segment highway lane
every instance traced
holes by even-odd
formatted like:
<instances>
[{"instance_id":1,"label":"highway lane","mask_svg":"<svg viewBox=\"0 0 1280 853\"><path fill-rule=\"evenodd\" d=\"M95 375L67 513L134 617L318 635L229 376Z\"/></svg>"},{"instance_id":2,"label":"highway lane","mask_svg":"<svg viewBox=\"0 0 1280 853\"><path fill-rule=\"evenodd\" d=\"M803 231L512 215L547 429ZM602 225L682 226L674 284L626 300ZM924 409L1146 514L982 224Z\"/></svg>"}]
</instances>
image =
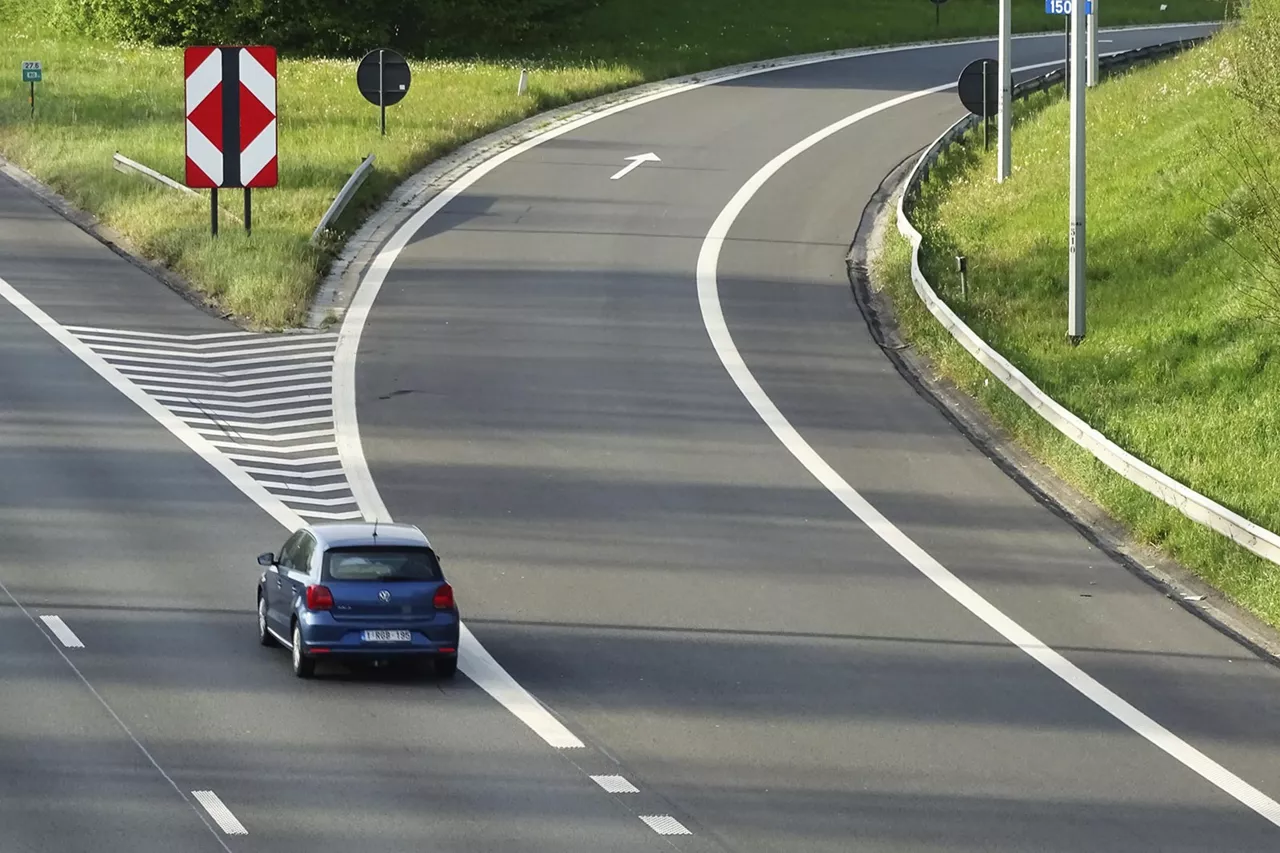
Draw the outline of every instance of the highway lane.
<instances>
[{"instance_id":1,"label":"highway lane","mask_svg":"<svg viewBox=\"0 0 1280 853\"><path fill-rule=\"evenodd\" d=\"M260 648L255 638L253 588L258 552L278 549L288 532L190 450L7 302L0 302L0 580L33 616L57 615L85 646L64 651L106 705L99 701L36 626L0 593L0 849L6 851L158 851L165 850L302 851L330 845L359 851L447 850L654 851L660 839L470 682L329 673L313 683L293 678L285 652ZM0 176L0 278L63 322L181 333L227 332L231 327L198 311ZM191 801L196 791L212 791L248 832L242 836L209 829ZM147 760L144 747L176 787Z\"/></svg>"},{"instance_id":2,"label":"highway lane","mask_svg":"<svg viewBox=\"0 0 1280 853\"><path fill-rule=\"evenodd\" d=\"M658 100L575 129L497 167L444 207L399 255L373 307L358 357L357 390L362 438L375 480L393 516L428 518L470 600L471 626L507 669L586 737L621 760L629 776L667 796L694 832L730 850L1272 850L1277 829L1143 740L994 634L934 587L814 482L768 431L727 377L702 325L695 284L695 261L714 218L758 168L805 136L893 96L945 83L990 47L967 45L858 58L762 74ZM781 170L746 207L722 253L720 286L728 326L768 394L831 464L911 537L1013 618L1206 753L1273 795L1280 790L1280 679L1274 671L1143 585L1007 479L904 383L870 340L852 299L843 259L864 207L885 173L959 117L954 93L940 93L879 114L821 143ZM1015 41L1018 65L1056 60L1060 37ZM1167 30L1108 34L1114 51L1175 36ZM663 159L611 182L626 157L650 151Z\"/></svg>"}]
</instances>

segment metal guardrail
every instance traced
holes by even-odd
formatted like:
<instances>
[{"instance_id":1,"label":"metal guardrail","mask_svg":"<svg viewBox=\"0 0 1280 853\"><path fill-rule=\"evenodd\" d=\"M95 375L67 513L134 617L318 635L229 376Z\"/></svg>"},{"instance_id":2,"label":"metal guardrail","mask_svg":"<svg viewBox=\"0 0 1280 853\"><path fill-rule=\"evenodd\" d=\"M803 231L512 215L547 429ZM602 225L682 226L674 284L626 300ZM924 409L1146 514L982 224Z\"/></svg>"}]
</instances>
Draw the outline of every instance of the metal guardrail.
<instances>
[{"instance_id":1,"label":"metal guardrail","mask_svg":"<svg viewBox=\"0 0 1280 853\"><path fill-rule=\"evenodd\" d=\"M195 191L152 169L120 154L116 151L113 156L113 168L123 173L136 173L166 187L177 190L190 195L199 195Z\"/></svg>"},{"instance_id":2,"label":"metal guardrail","mask_svg":"<svg viewBox=\"0 0 1280 853\"><path fill-rule=\"evenodd\" d=\"M310 240L313 244L317 241L321 233L340 215L372 169L375 155L369 154L366 158L356 169L339 192L314 230Z\"/></svg>"},{"instance_id":3,"label":"metal guardrail","mask_svg":"<svg viewBox=\"0 0 1280 853\"><path fill-rule=\"evenodd\" d=\"M911 273L914 289L929 311L969 353L1024 402L1059 431L1129 481L1178 510L1181 514L1214 530L1261 557L1280 564L1280 535L1256 524L1177 481L1118 446L1046 394L964 323L934 291L920 268L922 234L910 223L909 214L919 197L920 186L938 157L980 119L970 114L947 130L924 152L909 175L897 208L897 226L911 244ZM1100 69L1127 68L1138 62L1169 55L1205 40L1205 36L1112 55L1109 62L1100 61ZM1015 97L1022 97L1061 82L1062 73L1060 69L1016 87Z\"/></svg>"}]
</instances>

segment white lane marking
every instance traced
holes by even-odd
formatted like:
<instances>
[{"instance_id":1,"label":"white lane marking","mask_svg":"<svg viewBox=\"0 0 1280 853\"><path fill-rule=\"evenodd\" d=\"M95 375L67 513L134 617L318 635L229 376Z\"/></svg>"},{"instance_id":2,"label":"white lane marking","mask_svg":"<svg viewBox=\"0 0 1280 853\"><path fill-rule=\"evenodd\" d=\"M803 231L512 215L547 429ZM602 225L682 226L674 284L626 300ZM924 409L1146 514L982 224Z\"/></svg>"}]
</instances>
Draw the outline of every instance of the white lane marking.
<instances>
[{"instance_id":1,"label":"white lane marking","mask_svg":"<svg viewBox=\"0 0 1280 853\"><path fill-rule=\"evenodd\" d=\"M69 331L76 333L98 334L112 336L137 337L150 339L175 340L203 340L245 337L252 337L255 333L242 331L221 333L196 334L192 335L150 332L131 330L111 329L87 326L73 326L62 327Z\"/></svg>"},{"instance_id":2,"label":"white lane marking","mask_svg":"<svg viewBox=\"0 0 1280 853\"><path fill-rule=\"evenodd\" d=\"M330 423L332 417L319 417L287 421L273 422L263 420L253 421L241 421L212 418L183 417L189 423L233 428L239 430L275 430L289 428L295 428ZM220 414L213 411L201 409L193 409L181 407L171 407L173 411L190 411L211 414ZM256 415L261 419L270 415ZM285 440L283 436L276 440ZM253 435L254 438L265 437ZM251 436L250 432L244 435ZM280 415L285 413L274 413Z\"/></svg>"},{"instance_id":3,"label":"white lane marking","mask_svg":"<svg viewBox=\"0 0 1280 853\"><path fill-rule=\"evenodd\" d=\"M244 826L226 806L214 792L205 790L206 791L193 791L192 794L206 810L210 816L227 835L247 835L248 831Z\"/></svg>"},{"instance_id":4,"label":"white lane marking","mask_svg":"<svg viewBox=\"0 0 1280 853\"><path fill-rule=\"evenodd\" d=\"M929 89L895 98L848 117L808 136L767 163L739 190L715 220L701 248L697 266L697 289L704 325L722 363L739 390L780 441L810 473L873 532L949 596L1067 684L1142 737L1276 826L1280 826L1280 804L1192 747L1032 635L963 582L896 527L835 471L807 442L770 399L746 365L725 322L718 294L718 258L737 217L766 182L790 161L834 134L884 110L950 87Z\"/></svg>"},{"instance_id":5,"label":"white lane marking","mask_svg":"<svg viewBox=\"0 0 1280 853\"><path fill-rule=\"evenodd\" d=\"M0 296L34 323L187 446L284 527L292 531L303 525L302 519L223 454L211 443L135 384L120 371L0 277Z\"/></svg>"},{"instance_id":6,"label":"white lane marking","mask_svg":"<svg viewBox=\"0 0 1280 853\"><path fill-rule=\"evenodd\" d=\"M619 180L638 168L646 162L660 162L660 158L654 153L650 152L645 154L631 156L626 158L630 163L615 174L611 176L611 180Z\"/></svg>"},{"instance_id":7,"label":"white lane marking","mask_svg":"<svg viewBox=\"0 0 1280 853\"><path fill-rule=\"evenodd\" d=\"M554 748L585 748L584 743L574 735L510 675L475 638L466 625L460 625L459 666L466 675ZM387 514L384 519L389 522L391 517Z\"/></svg>"},{"instance_id":8,"label":"white lane marking","mask_svg":"<svg viewBox=\"0 0 1280 853\"><path fill-rule=\"evenodd\" d=\"M268 355L281 352L324 350L331 349L334 344L330 341L298 342L294 339L284 339L279 343L256 341L243 346L249 347L220 352L196 352L160 347L129 346L120 344L110 344L88 341L96 351L116 353L123 357L129 354L175 357L190 360L204 361L260 355Z\"/></svg>"},{"instance_id":9,"label":"white lane marking","mask_svg":"<svg viewBox=\"0 0 1280 853\"><path fill-rule=\"evenodd\" d=\"M589 777L608 793L638 793L639 789L621 775L593 775Z\"/></svg>"},{"instance_id":10,"label":"white lane marking","mask_svg":"<svg viewBox=\"0 0 1280 853\"><path fill-rule=\"evenodd\" d=\"M174 393L170 394L155 394L155 399L177 403L207 404L204 408L210 411L221 411L213 407L232 407L236 409L253 409L329 400L330 396L326 394L303 395L293 397L246 401L214 399L190 394ZM279 414L293 414L314 411L330 412L331 406L325 405L283 411ZM245 410L241 416L246 417L270 417L272 413L258 413ZM180 407L174 406L175 410Z\"/></svg>"},{"instance_id":11,"label":"white lane marking","mask_svg":"<svg viewBox=\"0 0 1280 853\"><path fill-rule=\"evenodd\" d=\"M347 512L334 513L330 512L314 511L306 509L299 510L300 515L310 519L337 520L363 520L363 514L358 510Z\"/></svg>"},{"instance_id":12,"label":"white lane marking","mask_svg":"<svg viewBox=\"0 0 1280 853\"><path fill-rule=\"evenodd\" d=\"M228 847L209 822L204 813L194 805L184 791L163 768L119 716L71 659L52 639L46 637L47 640L79 680L150 764L178 795L195 813L213 836L225 853L232 853ZM0 580L0 591L33 625L37 624L34 616L10 591L4 583ZM0 278L0 296L7 284Z\"/></svg>"},{"instance_id":13,"label":"white lane marking","mask_svg":"<svg viewBox=\"0 0 1280 853\"><path fill-rule=\"evenodd\" d=\"M334 442L308 444L304 445L283 447L234 442L216 441L205 439L211 447L235 450L253 451L263 453L283 453L306 452L317 450L329 450L337 448Z\"/></svg>"},{"instance_id":14,"label":"white lane marking","mask_svg":"<svg viewBox=\"0 0 1280 853\"><path fill-rule=\"evenodd\" d=\"M243 381L219 383L186 383L182 380L153 377L140 377L139 387L145 390L183 395L183 399L205 400L214 397L230 397L242 400L282 393L279 386L244 391L224 390L228 386L233 387L268 384L278 381L273 379L247 382ZM283 392L326 389L330 388L329 382L318 382L300 385L288 385ZM311 379L329 379L327 372L312 375L289 377L282 381L293 381ZM245 405L274 405L278 403L274 398L267 400L248 400ZM152 382L184 382L180 385L156 385ZM214 388L196 388L195 384L212 384ZM224 405L239 405L233 401L225 401ZM329 399L329 394L319 395L323 399Z\"/></svg>"},{"instance_id":15,"label":"white lane marking","mask_svg":"<svg viewBox=\"0 0 1280 853\"><path fill-rule=\"evenodd\" d=\"M671 815L639 815L640 819L658 834L663 835L691 835L692 833Z\"/></svg>"},{"instance_id":16,"label":"white lane marking","mask_svg":"<svg viewBox=\"0 0 1280 853\"><path fill-rule=\"evenodd\" d=\"M54 615L41 615L40 619L66 648L85 648L84 644L78 637L65 623L61 617Z\"/></svg>"},{"instance_id":17,"label":"white lane marking","mask_svg":"<svg viewBox=\"0 0 1280 853\"><path fill-rule=\"evenodd\" d=\"M317 498L287 495L281 495L282 499L291 505L331 507L351 504L355 504L355 499L351 497L329 498Z\"/></svg>"},{"instance_id":18,"label":"white lane marking","mask_svg":"<svg viewBox=\"0 0 1280 853\"><path fill-rule=\"evenodd\" d=\"M361 442L356 401L356 365L360 342L370 311L391 267L414 235L446 205L497 167L545 143L613 115L679 94L735 80L787 69L880 54L955 47L960 45L990 43L991 38L978 38L931 46L902 46L851 51L791 61L780 61L774 65L685 84L630 100L563 124L487 158L441 191L397 229L370 264L345 313L333 358L332 385L337 451L364 520L392 520L374 481ZM458 662L463 673L554 746L582 746L581 742L498 664L463 623ZM1051 34L1031 34L1014 38L1057 38ZM954 82L937 88L944 92L955 87ZM1051 61L1027 68L1058 66Z\"/></svg>"},{"instance_id":19,"label":"white lane marking","mask_svg":"<svg viewBox=\"0 0 1280 853\"><path fill-rule=\"evenodd\" d=\"M306 493L319 493L341 491L349 489L348 485L344 483L313 485L266 481L261 481L263 486L269 489L285 491L298 491Z\"/></svg>"},{"instance_id":20,"label":"white lane marking","mask_svg":"<svg viewBox=\"0 0 1280 853\"><path fill-rule=\"evenodd\" d=\"M272 468L263 468L248 466L242 466L245 471L252 474L259 474L271 476L283 476L302 479L310 479L339 478L344 477L344 472L339 469L331 469L303 472L289 471Z\"/></svg>"},{"instance_id":21,"label":"white lane marking","mask_svg":"<svg viewBox=\"0 0 1280 853\"><path fill-rule=\"evenodd\" d=\"M237 461L268 465L301 466L340 463L340 458L334 455L295 459L288 458L266 457L227 452L225 455L229 458ZM298 476L291 473L287 476Z\"/></svg>"},{"instance_id":22,"label":"white lane marking","mask_svg":"<svg viewBox=\"0 0 1280 853\"><path fill-rule=\"evenodd\" d=\"M193 406L173 405L169 406L171 411L198 414L223 415L230 417L246 418L262 421L277 417L322 413L331 414L331 406L326 405L274 410L263 412L219 408L228 404L222 401L216 401L207 406ZM262 401L256 406L260 408L264 405L282 405L283 401ZM321 420L312 419L307 421L298 421L298 423L317 423ZM258 426L279 426L279 424L262 423ZM175 398L156 397L160 399L173 399ZM326 422L332 418L323 418Z\"/></svg>"},{"instance_id":23,"label":"white lane marking","mask_svg":"<svg viewBox=\"0 0 1280 853\"><path fill-rule=\"evenodd\" d=\"M245 429L238 429L234 432L238 438L243 438L247 442L268 442L283 443L313 438L322 438L334 434L334 429L327 429L311 430L280 434L271 434ZM207 435L221 436L226 434L224 430L212 429L205 427L196 427L197 432ZM289 451L295 449L290 447L278 447L277 450ZM261 430L265 428L261 425L254 425L252 429ZM328 423L328 418L323 420Z\"/></svg>"}]
</instances>

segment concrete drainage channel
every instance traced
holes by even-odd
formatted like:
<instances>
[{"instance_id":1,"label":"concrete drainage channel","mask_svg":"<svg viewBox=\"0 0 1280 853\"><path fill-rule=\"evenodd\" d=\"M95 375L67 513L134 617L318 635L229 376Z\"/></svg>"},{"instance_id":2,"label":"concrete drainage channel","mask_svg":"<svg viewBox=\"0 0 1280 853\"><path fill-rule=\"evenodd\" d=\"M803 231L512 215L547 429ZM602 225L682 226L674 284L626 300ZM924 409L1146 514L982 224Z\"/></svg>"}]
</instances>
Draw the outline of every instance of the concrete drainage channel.
<instances>
[{"instance_id":1,"label":"concrete drainage channel","mask_svg":"<svg viewBox=\"0 0 1280 853\"><path fill-rule=\"evenodd\" d=\"M971 114L957 122L924 151L906 179L896 210L897 228L911 244L911 276L916 293L933 316L979 363L1056 429L1121 476L1179 511L1185 516L1212 529L1264 559L1280 565L1280 535L1250 521L1175 480L1119 447L1049 396L979 336L939 297L922 272L920 261L923 237L909 217L920 197L921 187L931 168L944 153L982 120ZM1103 71L1115 71L1177 53L1205 41L1204 36L1112 55L1101 63ZM1063 71L1057 70L1015 87L1014 98L1022 98L1062 82Z\"/></svg>"}]
</instances>

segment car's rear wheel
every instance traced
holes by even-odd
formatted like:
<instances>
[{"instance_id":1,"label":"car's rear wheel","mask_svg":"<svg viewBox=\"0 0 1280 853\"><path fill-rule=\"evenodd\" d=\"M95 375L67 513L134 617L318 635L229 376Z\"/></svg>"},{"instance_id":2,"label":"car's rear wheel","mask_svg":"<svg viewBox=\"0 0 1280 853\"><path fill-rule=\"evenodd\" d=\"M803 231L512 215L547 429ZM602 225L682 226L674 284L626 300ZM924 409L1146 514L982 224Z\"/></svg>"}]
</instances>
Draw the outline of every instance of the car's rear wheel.
<instances>
[{"instance_id":1,"label":"car's rear wheel","mask_svg":"<svg viewBox=\"0 0 1280 853\"><path fill-rule=\"evenodd\" d=\"M295 676L301 678L309 678L313 676L315 668L315 662L314 658L307 656L303 653L302 639L299 625L295 622L293 626L292 637L292 666Z\"/></svg>"},{"instance_id":2,"label":"car's rear wheel","mask_svg":"<svg viewBox=\"0 0 1280 853\"><path fill-rule=\"evenodd\" d=\"M443 678L450 678L454 676L457 670L458 662L456 655L455 656L439 657L434 660L434 671L437 676Z\"/></svg>"},{"instance_id":3,"label":"car's rear wheel","mask_svg":"<svg viewBox=\"0 0 1280 853\"><path fill-rule=\"evenodd\" d=\"M270 633L267 627L267 606L264 598L260 592L258 598L257 615L259 639L261 645L269 647L277 645L275 640Z\"/></svg>"}]
</instances>

